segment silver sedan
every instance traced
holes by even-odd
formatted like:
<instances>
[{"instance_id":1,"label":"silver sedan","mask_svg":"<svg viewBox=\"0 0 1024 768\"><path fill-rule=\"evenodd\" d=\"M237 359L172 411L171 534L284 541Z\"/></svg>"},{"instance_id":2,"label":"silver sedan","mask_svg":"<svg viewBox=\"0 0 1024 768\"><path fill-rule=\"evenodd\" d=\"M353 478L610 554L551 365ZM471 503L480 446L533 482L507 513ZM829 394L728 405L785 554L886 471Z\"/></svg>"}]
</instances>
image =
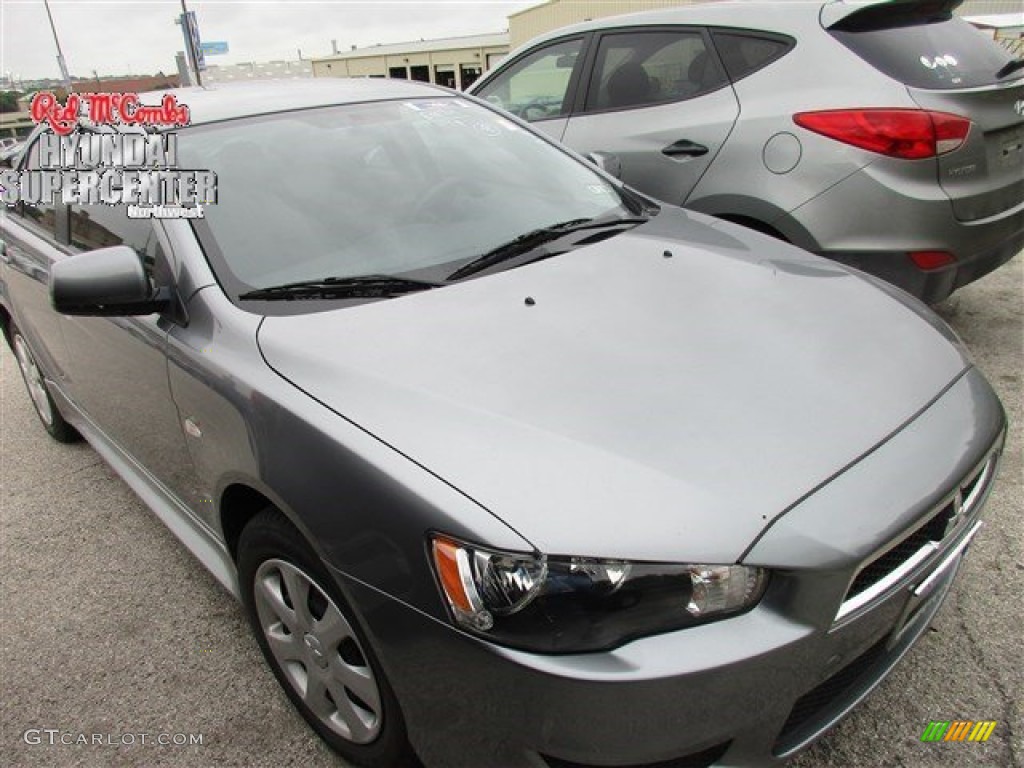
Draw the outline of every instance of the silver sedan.
<instances>
[{"instance_id":1,"label":"silver sedan","mask_svg":"<svg viewBox=\"0 0 1024 768\"><path fill-rule=\"evenodd\" d=\"M43 425L58 440L87 439L242 604L267 662L300 713L335 750L360 765L514 766L773 765L806 746L855 706L907 652L939 610L973 538L996 474L1006 426L1001 404L950 330L922 304L884 283L749 230L648 199L485 103L425 85L367 81L317 81L176 92L193 116L178 138L181 167L216 171L219 200L193 219L133 220L110 206L19 205L1 220L0 317Z\"/></svg>"}]
</instances>

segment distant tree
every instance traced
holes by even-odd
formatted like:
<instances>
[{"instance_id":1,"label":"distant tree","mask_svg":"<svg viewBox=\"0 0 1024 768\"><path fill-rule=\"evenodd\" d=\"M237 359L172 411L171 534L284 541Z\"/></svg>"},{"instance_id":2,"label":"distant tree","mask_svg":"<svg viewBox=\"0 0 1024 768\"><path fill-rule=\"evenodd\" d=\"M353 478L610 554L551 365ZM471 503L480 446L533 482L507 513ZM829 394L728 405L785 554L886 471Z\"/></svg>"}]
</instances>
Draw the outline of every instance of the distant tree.
<instances>
[{"instance_id":1,"label":"distant tree","mask_svg":"<svg viewBox=\"0 0 1024 768\"><path fill-rule=\"evenodd\" d=\"M18 98L22 95L16 91L0 91L0 113L16 112L19 111L18 102Z\"/></svg>"}]
</instances>

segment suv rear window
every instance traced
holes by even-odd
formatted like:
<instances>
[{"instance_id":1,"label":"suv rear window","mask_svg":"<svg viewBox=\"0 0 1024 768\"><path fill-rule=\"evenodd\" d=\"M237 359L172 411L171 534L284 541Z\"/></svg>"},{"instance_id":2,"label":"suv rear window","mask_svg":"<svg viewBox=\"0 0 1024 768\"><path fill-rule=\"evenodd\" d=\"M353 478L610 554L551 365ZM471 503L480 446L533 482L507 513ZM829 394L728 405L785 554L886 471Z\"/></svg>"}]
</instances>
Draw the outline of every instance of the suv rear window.
<instances>
[{"instance_id":1,"label":"suv rear window","mask_svg":"<svg viewBox=\"0 0 1024 768\"><path fill-rule=\"evenodd\" d=\"M887 18L875 13L861 12L848 17L829 30L835 38L881 72L911 87L938 90L969 88L997 83L996 73L1012 59L1012 55L989 37L962 20L945 15L938 18L893 14Z\"/></svg>"},{"instance_id":2,"label":"suv rear window","mask_svg":"<svg viewBox=\"0 0 1024 768\"><path fill-rule=\"evenodd\" d=\"M790 38L779 35L768 36L764 34L716 30L712 30L714 42L730 78L734 82L753 73L779 58L790 50L795 42Z\"/></svg>"}]
</instances>

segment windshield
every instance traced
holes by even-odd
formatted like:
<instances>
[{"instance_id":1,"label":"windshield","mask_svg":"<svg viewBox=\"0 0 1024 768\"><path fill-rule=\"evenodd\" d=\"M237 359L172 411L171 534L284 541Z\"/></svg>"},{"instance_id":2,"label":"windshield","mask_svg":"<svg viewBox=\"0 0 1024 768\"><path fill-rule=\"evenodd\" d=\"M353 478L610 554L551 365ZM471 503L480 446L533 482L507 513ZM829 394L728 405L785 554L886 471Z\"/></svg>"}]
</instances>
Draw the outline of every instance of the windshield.
<instances>
[{"instance_id":1,"label":"windshield","mask_svg":"<svg viewBox=\"0 0 1024 768\"><path fill-rule=\"evenodd\" d=\"M215 241L213 264L223 284L236 298L240 293L295 282L367 275L393 275L441 281L461 266L526 233L567 221L633 215L616 189L589 168L499 114L460 98L438 98L368 103L291 112L193 128L180 134L178 154L181 167L214 170L218 179L218 202L204 207L205 220L197 225L205 244Z\"/></svg>"}]
</instances>

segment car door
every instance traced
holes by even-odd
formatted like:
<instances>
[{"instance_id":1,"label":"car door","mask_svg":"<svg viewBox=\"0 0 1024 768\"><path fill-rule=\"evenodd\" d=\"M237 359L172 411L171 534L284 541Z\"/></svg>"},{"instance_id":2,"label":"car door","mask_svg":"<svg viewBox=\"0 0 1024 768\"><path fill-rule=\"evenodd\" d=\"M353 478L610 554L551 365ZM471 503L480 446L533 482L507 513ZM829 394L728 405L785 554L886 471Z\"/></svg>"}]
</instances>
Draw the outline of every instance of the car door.
<instances>
[{"instance_id":1,"label":"car door","mask_svg":"<svg viewBox=\"0 0 1024 768\"><path fill-rule=\"evenodd\" d=\"M599 36L581 78L582 85L561 140L579 153L607 152L620 158L622 180L659 199L682 205L723 146L739 114L739 103L705 29L689 27L611 30Z\"/></svg>"},{"instance_id":2,"label":"car door","mask_svg":"<svg viewBox=\"0 0 1024 768\"><path fill-rule=\"evenodd\" d=\"M570 106L574 98L584 59L586 36L578 36L543 44L502 65L497 71L478 87L473 90L473 94L528 121L554 139L561 139L565 127Z\"/></svg>"},{"instance_id":3,"label":"car door","mask_svg":"<svg viewBox=\"0 0 1024 768\"><path fill-rule=\"evenodd\" d=\"M112 442L135 459L168 490L191 506L187 501L196 476L186 446L183 430L170 390L166 352L168 330L184 320L179 303L174 310L142 316L112 317L61 316L62 327L68 348L71 397L78 407L83 409ZM171 252L161 230L151 220L129 219L125 206L77 205L70 206L70 243L67 251L72 254L123 244L137 250L148 273L156 285L173 287Z\"/></svg>"}]
</instances>

